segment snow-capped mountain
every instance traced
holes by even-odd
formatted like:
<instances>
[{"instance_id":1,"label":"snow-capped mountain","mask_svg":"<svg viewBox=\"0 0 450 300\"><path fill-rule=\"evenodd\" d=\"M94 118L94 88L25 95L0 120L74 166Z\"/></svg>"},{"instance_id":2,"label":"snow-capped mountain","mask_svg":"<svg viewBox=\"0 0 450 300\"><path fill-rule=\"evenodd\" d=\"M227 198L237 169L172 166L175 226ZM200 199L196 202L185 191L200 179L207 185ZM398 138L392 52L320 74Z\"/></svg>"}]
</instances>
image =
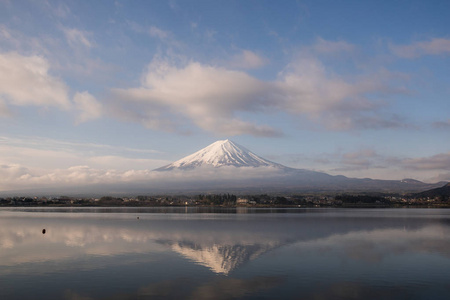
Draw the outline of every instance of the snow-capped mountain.
<instances>
[{"instance_id":1,"label":"snow-capped mountain","mask_svg":"<svg viewBox=\"0 0 450 300\"><path fill-rule=\"evenodd\" d=\"M28 190L15 190L4 192L4 196L19 195L17 196L41 194L60 195L104 195L105 190L112 194L125 195L134 194L138 195L143 194L204 193L237 193L246 194L257 193L261 194L266 193L363 192L420 192L443 186L442 182L430 184L411 179L399 180L384 180L365 178L350 178L340 175L333 175L312 170L292 168L266 160L247 149L229 140L222 140L214 143L202 149L175 162L152 171L147 170L128 173L137 175L137 180L129 180L125 177L116 182L92 184L81 187L77 185L69 188L66 186L35 188Z\"/></svg>"},{"instance_id":2,"label":"snow-capped mountain","mask_svg":"<svg viewBox=\"0 0 450 300\"><path fill-rule=\"evenodd\" d=\"M419 191L436 186L413 180L383 180L351 178L340 175L332 175L311 170L290 168L267 160L255 154L249 150L229 140L220 140L196 152L170 164L154 170L156 175L155 182L159 179L158 188L163 189L176 190L180 192L193 191L223 192L236 191L257 192L318 191Z\"/></svg>"},{"instance_id":3,"label":"snow-capped mountain","mask_svg":"<svg viewBox=\"0 0 450 300\"><path fill-rule=\"evenodd\" d=\"M227 139L218 141L194 153L166 166L156 169L156 171L163 171L177 169L192 169L197 167L206 166L221 167L225 166L242 167L264 167L287 168L279 164L274 163L256 155L244 147L237 144Z\"/></svg>"}]
</instances>

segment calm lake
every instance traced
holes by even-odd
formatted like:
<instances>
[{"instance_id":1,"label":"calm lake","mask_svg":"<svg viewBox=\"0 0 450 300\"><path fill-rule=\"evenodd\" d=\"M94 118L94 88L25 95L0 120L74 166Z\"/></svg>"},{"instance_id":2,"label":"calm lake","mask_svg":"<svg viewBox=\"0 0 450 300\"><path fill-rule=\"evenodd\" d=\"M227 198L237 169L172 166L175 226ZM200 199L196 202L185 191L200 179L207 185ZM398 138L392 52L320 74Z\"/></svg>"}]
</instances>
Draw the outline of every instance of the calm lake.
<instances>
[{"instance_id":1,"label":"calm lake","mask_svg":"<svg viewBox=\"0 0 450 300\"><path fill-rule=\"evenodd\" d=\"M70 300L109 299L393 299L450 299L450 209L232 209L168 208L2 208L0 212L0 299L66 299Z\"/></svg>"}]
</instances>

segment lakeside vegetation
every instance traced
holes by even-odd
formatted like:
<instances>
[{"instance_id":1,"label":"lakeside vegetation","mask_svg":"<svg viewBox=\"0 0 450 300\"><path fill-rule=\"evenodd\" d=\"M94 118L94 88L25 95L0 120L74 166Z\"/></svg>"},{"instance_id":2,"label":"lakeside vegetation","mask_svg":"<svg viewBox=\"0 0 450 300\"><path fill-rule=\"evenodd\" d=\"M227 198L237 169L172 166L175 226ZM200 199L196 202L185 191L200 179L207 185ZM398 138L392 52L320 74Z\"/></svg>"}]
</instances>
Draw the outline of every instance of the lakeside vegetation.
<instances>
[{"instance_id":1,"label":"lakeside vegetation","mask_svg":"<svg viewBox=\"0 0 450 300\"><path fill-rule=\"evenodd\" d=\"M341 194L319 195L311 194L289 195L270 195L266 194L254 195L214 194L184 195L166 195L154 196L144 195L132 197L121 197L105 196L98 198L61 196L57 197L12 197L0 198L0 206L5 207L21 207L25 206L34 207L59 207L140 207L173 206L207 206L230 207L351 207L450 207L450 202L449 195L425 195L415 194L409 195L387 194L357 194L343 193Z\"/></svg>"}]
</instances>

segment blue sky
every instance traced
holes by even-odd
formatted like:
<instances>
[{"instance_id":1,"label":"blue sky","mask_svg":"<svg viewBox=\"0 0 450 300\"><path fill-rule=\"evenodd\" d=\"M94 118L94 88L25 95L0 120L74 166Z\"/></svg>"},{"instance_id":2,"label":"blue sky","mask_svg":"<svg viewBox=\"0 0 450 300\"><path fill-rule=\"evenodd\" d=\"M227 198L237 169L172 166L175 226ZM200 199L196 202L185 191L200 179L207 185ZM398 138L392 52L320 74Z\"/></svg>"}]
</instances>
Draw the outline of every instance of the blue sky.
<instances>
[{"instance_id":1,"label":"blue sky","mask_svg":"<svg viewBox=\"0 0 450 300\"><path fill-rule=\"evenodd\" d=\"M86 182L93 178L132 178L185 156L219 139L229 138L259 155L290 167L303 168L350 176L390 179L413 178L430 182L450 179L450 2L446 1L64 1L16 1L0 0L0 174L5 180L0 185L0 190L61 180L68 184Z\"/></svg>"}]
</instances>

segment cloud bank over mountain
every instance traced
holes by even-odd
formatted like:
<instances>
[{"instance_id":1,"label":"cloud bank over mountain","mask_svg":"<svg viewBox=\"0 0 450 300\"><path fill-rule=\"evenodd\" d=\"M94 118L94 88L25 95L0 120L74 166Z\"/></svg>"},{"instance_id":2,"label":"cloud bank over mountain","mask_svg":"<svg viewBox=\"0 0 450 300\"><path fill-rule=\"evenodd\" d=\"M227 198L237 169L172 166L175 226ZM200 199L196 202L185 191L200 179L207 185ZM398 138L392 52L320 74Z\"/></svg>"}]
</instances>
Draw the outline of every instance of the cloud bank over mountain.
<instances>
[{"instance_id":1,"label":"cloud bank over mountain","mask_svg":"<svg viewBox=\"0 0 450 300\"><path fill-rule=\"evenodd\" d=\"M90 167L86 165L69 166L63 169L51 169L47 170L31 169L18 165L0 165L0 175L4 179L0 190L15 193L41 193L88 194L111 193L116 194L206 192L288 192L317 191L341 191L346 189L368 191L419 191L436 186L418 182L411 183L398 181L347 178L343 176L335 176L311 170L290 168L267 160L258 156L249 150L229 140L221 140L179 160L151 171L144 164L153 162L149 160L103 156L92 157L87 160L94 162L99 166L108 165L110 160L117 161L122 160L125 167L121 170ZM350 153L343 156L346 164L360 168L372 162L368 160L361 160L361 155L372 158L376 154L369 151L365 153ZM405 169L414 167L427 170L436 162L432 159L414 162L404 161ZM63 155L60 159L65 159L64 153L41 151L52 160L59 154ZM126 169L131 164L142 167L135 169ZM72 160L81 159L72 153ZM438 157L438 164L446 157ZM134 149L124 149L130 153Z\"/></svg>"}]
</instances>

